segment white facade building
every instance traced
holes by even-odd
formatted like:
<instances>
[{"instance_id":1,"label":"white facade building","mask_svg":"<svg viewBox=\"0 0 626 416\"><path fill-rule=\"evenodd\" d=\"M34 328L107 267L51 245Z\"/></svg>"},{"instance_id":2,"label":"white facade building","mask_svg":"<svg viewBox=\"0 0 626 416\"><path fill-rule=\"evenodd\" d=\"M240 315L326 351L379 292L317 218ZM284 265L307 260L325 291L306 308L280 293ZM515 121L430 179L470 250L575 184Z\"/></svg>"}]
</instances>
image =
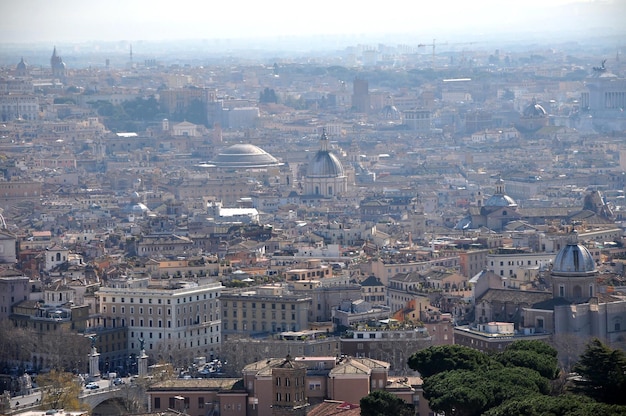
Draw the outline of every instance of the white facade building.
<instances>
[{"instance_id":1,"label":"white facade building","mask_svg":"<svg viewBox=\"0 0 626 416\"><path fill-rule=\"evenodd\" d=\"M212 356L218 353L221 343L220 325L221 321L219 298L223 288L220 282L199 284L191 281L162 281L145 278L137 279L120 280L113 282L112 287L101 287L96 294L100 313L104 319L105 327L128 326L128 349L130 353L138 353L143 341L146 353L156 360L180 357Z\"/></svg>"}]
</instances>

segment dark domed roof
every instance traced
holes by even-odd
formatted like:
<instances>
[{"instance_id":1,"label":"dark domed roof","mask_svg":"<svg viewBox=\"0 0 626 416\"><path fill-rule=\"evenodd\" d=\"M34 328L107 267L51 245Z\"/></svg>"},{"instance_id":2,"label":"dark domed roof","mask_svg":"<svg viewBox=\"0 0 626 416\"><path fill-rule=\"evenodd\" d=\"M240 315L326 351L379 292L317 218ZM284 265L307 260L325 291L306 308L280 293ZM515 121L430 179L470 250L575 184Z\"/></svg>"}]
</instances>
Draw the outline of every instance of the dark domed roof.
<instances>
[{"instance_id":1,"label":"dark domed roof","mask_svg":"<svg viewBox=\"0 0 626 416\"><path fill-rule=\"evenodd\" d=\"M489 207L509 207L518 206L515 200L507 195L501 194L493 194L484 204L484 206Z\"/></svg>"},{"instance_id":2,"label":"dark domed roof","mask_svg":"<svg viewBox=\"0 0 626 416\"><path fill-rule=\"evenodd\" d=\"M17 64L16 69L19 70L26 70L28 66L26 62L25 62L23 57L22 57L20 62Z\"/></svg>"},{"instance_id":3,"label":"dark domed roof","mask_svg":"<svg viewBox=\"0 0 626 416\"><path fill-rule=\"evenodd\" d=\"M535 118L540 117L546 117L547 113L544 108L533 99L532 103L524 109L523 115L526 117L531 117Z\"/></svg>"},{"instance_id":4,"label":"dark domed roof","mask_svg":"<svg viewBox=\"0 0 626 416\"><path fill-rule=\"evenodd\" d=\"M262 149L251 144L236 144L222 150L212 163L219 167L232 168L247 168L264 167L277 166L281 164L276 158Z\"/></svg>"},{"instance_id":5,"label":"dark domed roof","mask_svg":"<svg viewBox=\"0 0 626 416\"><path fill-rule=\"evenodd\" d=\"M391 120L397 120L401 119L401 114L399 110L393 105L387 105L382 108L382 109L380 113L380 117L384 119Z\"/></svg>"},{"instance_id":6,"label":"dark domed roof","mask_svg":"<svg viewBox=\"0 0 626 416\"><path fill-rule=\"evenodd\" d=\"M565 247L558 252L554 260L552 272L554 274L575 275L585 275L595 273L596 269L594 260L588 249L583 245L576 243L568 243Z\"/></svg>"},{"instance_id":7,"label":"dark domed roof","mask_svg":"<svg viewBox=\"0 0 626 416\"><path fill-rule=\"evenodd\" d=\"M344 170L342 164L336 156L327 150L319 150L315 155L312 161L309 163L307 171L307 177L339 177L344 176Z\"/></svg>"}]
</instances>

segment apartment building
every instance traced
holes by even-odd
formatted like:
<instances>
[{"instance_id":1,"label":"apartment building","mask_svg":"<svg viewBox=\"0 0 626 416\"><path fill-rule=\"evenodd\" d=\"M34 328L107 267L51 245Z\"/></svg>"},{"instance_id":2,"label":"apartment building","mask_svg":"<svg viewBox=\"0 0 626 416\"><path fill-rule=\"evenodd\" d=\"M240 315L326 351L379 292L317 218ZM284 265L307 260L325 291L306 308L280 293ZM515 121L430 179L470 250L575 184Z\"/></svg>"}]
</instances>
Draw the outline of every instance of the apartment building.
<instances>
[{"instance_id":1,"label":"apartment building","mask_svg":"<svg viewBox=\"0 0 626 416\"><path fill-rule=\"evenodd\" d=\"M299 331L308 328L308 318L311 301L311 297L289 293L285 287L268 285L255 288L251 290L243 290L224 292L221 297L222 319L222 328L225 335L232 334L249 335L257 333L272 333L288 331Z\"/></svg>"},{"instance_id":2,"label":"apartment building","mask_svg":"<svg viewBox=\"0 0 626 416\"><path fill-rule=\"evenodd\" d=\"M487 269L502 277L508 278L507 288L518 288L535 280L541 270L548 270L554 259L555 253L537 252L521 252L517 250L512 250L508 252L505 250L501 250L497 253L486 255Z\"/></svg>"},{"instance_id":3,"label":"apartment building","mask_svg":"<svg viewBox=\"0 0 626 416\"><path fill-rule=\"evenodd\" d=\"M448 257L441 257L430 260L423 261L407 262L386 261L382 259L377 260L372 262L371 266L373 274L380 279L383 284L388 285L389 279L399 273L421 272L426 271L434 267L443 267L449 269L458 269L460 266L460 260L458 256L450 256Z\"/></svg>"},{"instance_id":4,"label":"apartment building","mask_svg":"<svg viewBox=\"0 0 626 416\"><path fill-rule=\"evenodd\" d=\"M0 276L0 320L3 319L8 318L12 312L12 307L18 303L27 300L30 290L29 277L18 274L11 276Z\"/></svg>"},{"instance_id":5,"label":"apartment building","mask_svg":"<svg viewBox=\"0 0 626 416\"><path fill-rule=\"evenodd\" d=\"M354 301L362 298L361 286L357 284L351 284L348 282L333 278L319 280L302 280L289 282L289 288L294 294L307 296L311 298L311 306L309 312L309 322L331 322L333 310L338 308L342 302L347 300Z\"/></svg>"},{"instance_id":6,"label":"apartment building","mask_svg":"<svg viewBox=\"0 0 626 416\"><path fill-rule=\"evenodd\" d=\"M199 356L214 356L219 352L221 343L221 323L219 298L223 289L220 282L201 284L180 279L154 280L147 278L138 279L120 279L112 281L108 287L102 287L95 293L103 327L127 327L129 332L128 337L128 350L132 353L139 353L140 345L143 340L146 353L155 360L162 359L184 360Z\"/></svg>"}]
</instances>

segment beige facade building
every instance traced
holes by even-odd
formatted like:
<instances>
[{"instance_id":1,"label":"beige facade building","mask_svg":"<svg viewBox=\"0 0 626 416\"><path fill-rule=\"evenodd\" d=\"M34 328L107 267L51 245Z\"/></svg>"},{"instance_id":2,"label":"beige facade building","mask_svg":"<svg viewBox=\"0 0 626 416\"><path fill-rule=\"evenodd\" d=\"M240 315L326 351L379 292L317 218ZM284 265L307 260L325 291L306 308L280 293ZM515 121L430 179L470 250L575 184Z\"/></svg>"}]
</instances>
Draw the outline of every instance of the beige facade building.
<instances>
[{"instance_id":1,"label":"beige facade building","mask_svg":"<svg viewBox=\"0 0 626 416\"><path fill-rule=\"evenodd\" d=\"M186 362L197 356L213 356L218 354L221 346L221 317L219 300L223 287L220 282L199 284L195 282L176 279L162 281L144 278L140 279L122 279L111 282L110 286L100 288L96 293L98 309L104 327L127 327L129 332L128 341L128 349L130 353L139 353L142 341L147 354L154 360L171 359L177 362Z\"/></svg>"},{"instance_id":2,"label":"beige facade building","mask_svg":"<svg viewBox=\"0 0 626 416\"><path fill-rule=\"evenodd\" d=\"M288 331L300 331L307 328L309 311L311 303L311 298L307 296L291 294L283 286L263 286L248 290L224 292L221 297L222 318L221 319L224 335L233 334L248 335L258 333L272 333Z\"/></svg>"}]
</instances>

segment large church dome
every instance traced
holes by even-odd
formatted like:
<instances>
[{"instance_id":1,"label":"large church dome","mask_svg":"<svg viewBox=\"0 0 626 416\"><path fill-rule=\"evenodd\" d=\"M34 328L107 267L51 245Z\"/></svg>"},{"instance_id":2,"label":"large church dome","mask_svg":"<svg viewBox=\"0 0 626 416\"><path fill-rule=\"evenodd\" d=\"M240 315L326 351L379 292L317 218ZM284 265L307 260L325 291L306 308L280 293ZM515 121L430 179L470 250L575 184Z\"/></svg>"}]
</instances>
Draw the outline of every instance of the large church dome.
<instances>
[{"instance_id":1,"label":"large church dome","mask_svg":"<svg viewBox=\"0 0 626 416\"><path fill-rule=\"evenodd\" d=\"M316 154L311 162L309 163L307 171L307 177L326 177L328 178L344 176L344 170L342 164L336 156L328 151L319 150Z\"/></svg>"},{"instance_id":2,"label":"large church dome","mask_svg":"<svg viewBox=\"0 0 626 416\"><path fill-rule=\"evenodd\" d=\"M507 195L501 194L494 194L483 204L487 207L509 207L518 206L514 199Z\"/></svg>"},{"instance_id":3,"label":"large church dome","mask_svg":"<svg viewBox=\"0 0 626 416\"><path fill-rule=\"evenodd\" d=\"M586 246L573 242L568 244L558 252L554 260L552 274L559 275L584 275L596 273L595 261Z\"/></svg>"},{"instance_id":4,"label":"large church dome","mask_svg":"<svg viewBox=\"0 0 626 416\"><path fill-rule=\"evenodd\" d=\"M533 98L532 102L524 109L523 113L524 117L537 118L542 118L547 117L547 113L545 109L539 104L537 103L536 99Z\"/></svg>"},{"instance_id":5,"label":"large church dome","mask_svg":"<svg viewBox=\"0 0 626 416\"><path fill-rule=\"evenodd\" d=\"M281 165L281 163L273 156L262 149L251 144L235 144L224 149L220 152L212 163L219 167L226 168L255 168L275 166Z\"/></svg>"},{"instance_id":6,"label":"large church dome","mask_svg":"<svg viewBox=\"0 0 626 416\"><path fill-rule=\"evenodd\" d=\"M323 132L321 139L321 148L316 153L312 160L309 163L307 170L307 177L328 178L345 177L343 166L337 157L327 149L327 144L328 140L325 132Z\"/></svg>"},{"instance_id":7,"label":"large church dome","mask_svg":"<svg viewBox=\"0 0 626 416\"><path fill-rule=\"evenodd\" d=\"M328 150L328 138L324 129L320 139L320 148L309 163L304 181L305 194L319 196L325 198L331 198L340 195L347 193L347 177L345 174L343 166L339 160L333 153Z\"/></svg>"}]
</instances>

